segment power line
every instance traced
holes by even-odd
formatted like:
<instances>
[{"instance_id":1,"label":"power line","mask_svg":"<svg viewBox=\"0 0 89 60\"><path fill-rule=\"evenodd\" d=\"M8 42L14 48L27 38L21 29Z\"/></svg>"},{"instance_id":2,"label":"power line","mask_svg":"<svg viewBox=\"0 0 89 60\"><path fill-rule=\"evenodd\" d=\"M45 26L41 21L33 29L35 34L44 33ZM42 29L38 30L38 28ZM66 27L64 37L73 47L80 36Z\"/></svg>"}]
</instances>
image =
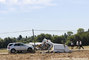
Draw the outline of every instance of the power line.
<instances>
[{"instance_id":1,"label":"power line","mask_svg":"<svg viewBox=\"0 0 89 60\"><path fill-rule=\"evenodd\" d=\"M35 31L46 32L64 32L73 31L77 31L75 30L34 30ZM27 32L32 31L33 30L23 30L24 31L20 31L8 32L0 33L0 34L4 34L15 33Z\"/></svg>"},{"instance_id":2,"label":"power line","mask_svg":"<svg viewBox=\"0 0 89 60\"><path fill-rule=\"evenodd\" d=\"M61 32L68 31L77 31L75 30L34 30L37 31L45 31L50 32L48 31L58 32L63 31Z\"/></svg>"},{"instance_id":3,"label":"power line","mask_svg":"<svg viewBox=\"0 0 89 60\"><path fill-rule=\"evenodd\" d=\"M26 32L33 31L31 30L22 30L24 31L20 31L8 32L0 33L0 34L4 34L15 33Z\"/></svg>"}]
</instances>

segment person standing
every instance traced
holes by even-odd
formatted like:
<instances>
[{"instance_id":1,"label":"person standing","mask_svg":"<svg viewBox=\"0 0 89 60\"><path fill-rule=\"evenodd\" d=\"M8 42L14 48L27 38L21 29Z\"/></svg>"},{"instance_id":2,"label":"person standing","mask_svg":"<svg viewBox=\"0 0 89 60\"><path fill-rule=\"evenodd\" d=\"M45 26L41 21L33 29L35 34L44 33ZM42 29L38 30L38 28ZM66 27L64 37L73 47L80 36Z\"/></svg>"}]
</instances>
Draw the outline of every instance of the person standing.
<instances>
[{"instance_id":1,"label":"person standing","mask_svg":"<svg viewBox=\"0 0 89 60\"><path fill-rule=\"evenodd\" d=\"M74 44L72 40L71 42L71 49L75 48L74 47Z\"/></svg>"},{"instance_id":2,"label":"person standing","mask_svg":"<svg viewBox=\"0 0 89 60\"><path fill-rule=\"evenodd\" d=\"M77 46L76 49L80 48L79 47L79 41L77 39L76 46Z\"/></svg>"},{"instance_id":3,"label":"person standing","mask_svg":"<svg viewBox=\"0 0 89 60\"><path fill-rule=\"evenodd\" d=\"M84 49L83 44L82 46L82 41L79 41L79 49L82 49L80 48Z\"/></svg>"}]
</instances>

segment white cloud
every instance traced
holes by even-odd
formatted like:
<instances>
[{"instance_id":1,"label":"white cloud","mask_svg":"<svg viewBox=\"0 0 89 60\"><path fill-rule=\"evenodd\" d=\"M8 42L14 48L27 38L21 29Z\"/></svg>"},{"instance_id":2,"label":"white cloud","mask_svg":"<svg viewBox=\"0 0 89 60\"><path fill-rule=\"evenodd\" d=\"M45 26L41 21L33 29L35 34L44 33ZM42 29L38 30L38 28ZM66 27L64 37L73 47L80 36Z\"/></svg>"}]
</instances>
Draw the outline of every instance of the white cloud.
<instances>
[{"instance_id":1,"label":"white cloud","mask_svg":"<svg viewBox=\"0 0 89 60\"><path fill-rule=\"evenodd\" d=\"M23 0L23 2L22 0L23 4L34 4L34 1L30 0Z\"/></svg>"},{"instance_id":2,"label":"white cloud","mask_svg":"<svg viewBox=\"0 0 89 60\"><path fill-rule=\"evenodd\" d=\"M7 3L12 4L17 4L18 2L18 0L8 0Z\"/></svg>"},{"instance_id":3,"label":"white cloud","mask_svg":"<svg viewBox=\"0 0 89 60\"><path fill-rule=\"evenodd\" d=\"M8 12L4 10L3 9L3 12L1 9L0 13L6 14Z\"/></svg>"},{"instance_id":4,"label":"white cloud","mask_svg":"<svg viewBox=\"0 0 89 60\"><path fill-rule=\"evenodd\" d=\"M0 0L0 3L6 3L6 0Z\"/></svg>"},{"instance_id":5,"label":"white cloud","mask_svg":"<svg viewBox=\"0 0 89 60\"><path fill-rule=\"evenodd\" d=\"M26 4L47 4L53 1L51 0L23 0L23 3Z\"/></svg>"},{"instance_id":6,"label":"white cloud","mask_svg":"<svg viewBox=\"0 0 89 60\"><path fill-rule=\"evenodd\" d=\"M11 11L9 10L14 11L17 10L15 11L22 10L29 10L30 12L30 9L38 9L48 6L54 6L55 4L54 5L53 0L0 0L0 4L1 2L3 4L4 2L4 8L2 5L3 8L1 9L6 8L7 11ZM4 11L5 11L5 10L4 9Z\"/></svg>"}]
</instances>

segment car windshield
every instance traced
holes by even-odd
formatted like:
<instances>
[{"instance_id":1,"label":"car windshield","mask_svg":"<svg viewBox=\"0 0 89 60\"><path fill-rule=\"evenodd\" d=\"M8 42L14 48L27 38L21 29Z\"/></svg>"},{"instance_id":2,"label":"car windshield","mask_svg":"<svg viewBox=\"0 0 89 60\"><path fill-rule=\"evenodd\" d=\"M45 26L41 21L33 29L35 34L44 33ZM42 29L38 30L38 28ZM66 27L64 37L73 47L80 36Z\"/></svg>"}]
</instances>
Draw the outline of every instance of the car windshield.
<instances>
[{"instance_id":1,"label":"car windshield","mask_svg":"<svg viewBox=\"0 0 89 60\"><path fill-rule=\"evenodd\" d=\"M12 46L14 44L9 44L9 46Z\"/></svg>"}]
</instances>

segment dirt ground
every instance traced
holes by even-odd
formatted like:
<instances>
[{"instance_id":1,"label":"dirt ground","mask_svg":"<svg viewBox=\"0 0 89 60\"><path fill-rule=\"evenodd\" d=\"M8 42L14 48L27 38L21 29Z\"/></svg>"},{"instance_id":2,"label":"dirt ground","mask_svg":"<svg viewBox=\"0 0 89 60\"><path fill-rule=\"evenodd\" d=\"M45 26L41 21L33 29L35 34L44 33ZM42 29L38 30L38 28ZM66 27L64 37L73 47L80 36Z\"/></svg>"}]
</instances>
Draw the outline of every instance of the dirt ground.
<instances>
[{"instance_id":1,"label":"dirt ground","mask_svg":"<svg viewBox=\"0 0 89 60\"><path fill-rule=\"evenodd\" d=\"M84 50L82 49L80 50L76 49L76 46L72 51L74 52L68 53L43 53L45 52L41 53L40 52L34 53L23 53L13 54L9 54L7 50L5 49L0 49L0 60L89 60L89 46L84 46ZM70 47L69 46L69 48L70 48Z\"/></svg>"},{"instance_id":2,"label":"dirt ground","mask_svg":"<svg viewBox=\"0 0 89 60\"><path fill-rule=\"evenodd\" d=\"M20 54L22 53L18 54L0 54L0 60L89 60L89 50L79 50L81 51L75 50L77 51L73 51L72 53L30 53Z\"/></svg>"}]
</instances>

